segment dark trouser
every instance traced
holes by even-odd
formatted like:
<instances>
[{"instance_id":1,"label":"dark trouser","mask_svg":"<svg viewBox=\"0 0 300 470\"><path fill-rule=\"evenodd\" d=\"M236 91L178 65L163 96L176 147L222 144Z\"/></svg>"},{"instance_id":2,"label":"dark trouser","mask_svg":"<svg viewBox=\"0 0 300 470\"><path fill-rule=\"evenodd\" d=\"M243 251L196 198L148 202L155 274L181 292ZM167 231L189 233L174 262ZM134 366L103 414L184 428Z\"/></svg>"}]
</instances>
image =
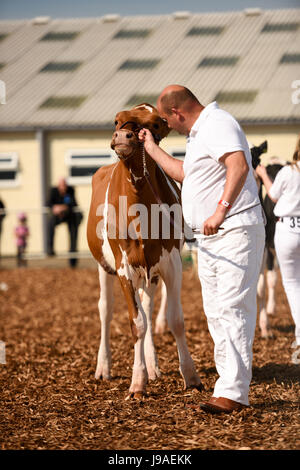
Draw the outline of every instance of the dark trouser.
<instances>
[{"instance_id":1,"label":"dark trouser","mask_svg":"<svg viewBox=\"0 0 300 470\"><path fill-rule=\"evenodd\" d=\"M68 217L62 218L52 215L49 220L49 237L48 250L48 254L53 254L55 227L60 224L64 222L68 224L69 235L70 239L70 243L69 252L77 252L77 245L78 225L75 214L70 214ZM71 266L76 266L77 262L77 258L69 258L69 262Z\"/></svg>"},{"instance_id":2,"label":"dark trouser","mask_svg":"<svg viewBox=\"0 0 300 470\"><path fill-rule=\"evenodd\" d=\"M25 246L18 246L17 249L17 265L18 267L23 266L27 266L27 262L23 257L23 256L25 252Z\"/></svg>"}]
</instances>

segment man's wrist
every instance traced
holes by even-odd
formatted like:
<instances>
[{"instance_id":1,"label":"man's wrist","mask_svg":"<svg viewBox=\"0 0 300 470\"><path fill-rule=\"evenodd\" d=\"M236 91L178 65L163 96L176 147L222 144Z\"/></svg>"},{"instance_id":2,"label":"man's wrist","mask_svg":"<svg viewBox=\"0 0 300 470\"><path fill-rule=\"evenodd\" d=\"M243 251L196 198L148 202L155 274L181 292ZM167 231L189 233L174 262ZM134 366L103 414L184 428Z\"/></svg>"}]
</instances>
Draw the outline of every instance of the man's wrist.
<instances>
[{"instance_id":1,"label":"man's wrist","mask_svg":"<svg viewBox=\"0 0 300 470\"><path fill-rule=\"evenodd\" d=\"M154 141L149 142L146 146L146 150L152 158L153 155L154 156L157 145Z\"/></svg>"},{"instance_id":2,"label":"man's wrist","mask_svg":"<svg viewBox=\"0 0 300 470\"><path fill-rule=\"evenodd\" d=\"M227 201L223 199L222 199L218 202L218 206L222 206L221 207L226 209L227 210L231 209L232 205Z\"/></svg>"},{"instance_id":3,"label":"man's wrist","mask_svg":"<svg viewBox=\"0 0 300 470\"><path fill-rule=\"evenodd\" d=\"M228 210L223 206L219 205L218 204L215 214L219 219L221 224L225 219L226 215L226 214Z\"/></svg>"}]
</instances>

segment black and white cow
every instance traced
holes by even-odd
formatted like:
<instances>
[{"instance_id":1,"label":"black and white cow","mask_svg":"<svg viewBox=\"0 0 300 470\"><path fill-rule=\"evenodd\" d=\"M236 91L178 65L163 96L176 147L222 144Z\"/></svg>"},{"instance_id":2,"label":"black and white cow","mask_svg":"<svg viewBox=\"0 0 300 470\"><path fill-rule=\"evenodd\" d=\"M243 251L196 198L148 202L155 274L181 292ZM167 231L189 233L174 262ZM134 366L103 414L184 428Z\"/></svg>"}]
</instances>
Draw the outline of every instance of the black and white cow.
<instances>
[{"instance_id":1,"label":"black and white cow","mask_svg":"<svg viewBox=\"0 0 300 470\"><path fill-rule=\"evenodd\" d=\"M262 191L262 184L259 190L260 197L266 218L266 242L264 255L258 285L257 292L259 316L259 325L262 337L267 338L273 336L267 316L276 314L276 304L275 300L277 277L277 264L274 244L274 240L276 220L274 213L274 202L269 198L267 194L263 198ZM273 182L277 174L284 165L285 163L280 161L278 158L273 157L270 161L270 164L266 166L267 172Z\"/></svg>"}]
</instances>

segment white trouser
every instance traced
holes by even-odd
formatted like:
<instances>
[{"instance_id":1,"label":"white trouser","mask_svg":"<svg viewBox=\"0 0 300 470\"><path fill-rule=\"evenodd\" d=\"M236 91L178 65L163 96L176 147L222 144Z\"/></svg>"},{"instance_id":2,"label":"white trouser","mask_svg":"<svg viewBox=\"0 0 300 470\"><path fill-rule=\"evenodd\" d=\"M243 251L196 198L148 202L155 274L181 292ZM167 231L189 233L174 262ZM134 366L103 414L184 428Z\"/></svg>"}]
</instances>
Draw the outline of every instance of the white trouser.
<instances>
[{"instance_id":1,"label":"white trouser","mask_svg":"<svg viewBox=\"0 0 300 470\"><path fill-rule=\"evenodd\" d=\"M208 323L209 330L214 342L214 355L216 367L219 377L216 382L213 397L224 397L248 405L249 386L252 378L252 348L255 330L257 313L256 291L265 242L265 230L262 224L225 230L213 236L198 239L198 268L202 291L203 304Z\"/></svg>"},{"instance_id":2,"label":"white trouser","mask_svg":"<svg viewBox=\"0 0 300 470\"><path fill-rule=\"evenodd\" d=\"M296 344L300 346L300 233L292 233L285 224L277 221L276 226L274 242L277 257L281 273L283 285L286 293L292 316L295 323L295 328Z\"/></svg>"}]
</instances>

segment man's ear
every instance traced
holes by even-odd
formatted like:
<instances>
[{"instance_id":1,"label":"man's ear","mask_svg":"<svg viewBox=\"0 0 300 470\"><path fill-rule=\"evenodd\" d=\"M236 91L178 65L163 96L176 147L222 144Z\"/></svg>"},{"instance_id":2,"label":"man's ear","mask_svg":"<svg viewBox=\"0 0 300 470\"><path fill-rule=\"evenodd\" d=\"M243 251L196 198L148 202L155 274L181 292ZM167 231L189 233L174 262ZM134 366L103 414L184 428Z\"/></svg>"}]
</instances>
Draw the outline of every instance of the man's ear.
<instances>
[{"instance_id":1,"label":"man's ear","mask_svg":"<svg viewBox=\"0 0 300 470\"><path fill-rule=\"evenodd\" d=\"M177 108L171 108L172 113L182 122L184 119L184 117L181 111Z\"/></svg>"},{"instance_id":2,"label":"man's ear","mask_svg":"<svg viewBox=\"0 0 300 470\"><path fill-rule=\"evenodd\" d=\"M172 113L175 115L180 122L183 122L185 119L184 115L182 113L179 109L175 108L171 108Z\"/></svg>"}]
</instances>

